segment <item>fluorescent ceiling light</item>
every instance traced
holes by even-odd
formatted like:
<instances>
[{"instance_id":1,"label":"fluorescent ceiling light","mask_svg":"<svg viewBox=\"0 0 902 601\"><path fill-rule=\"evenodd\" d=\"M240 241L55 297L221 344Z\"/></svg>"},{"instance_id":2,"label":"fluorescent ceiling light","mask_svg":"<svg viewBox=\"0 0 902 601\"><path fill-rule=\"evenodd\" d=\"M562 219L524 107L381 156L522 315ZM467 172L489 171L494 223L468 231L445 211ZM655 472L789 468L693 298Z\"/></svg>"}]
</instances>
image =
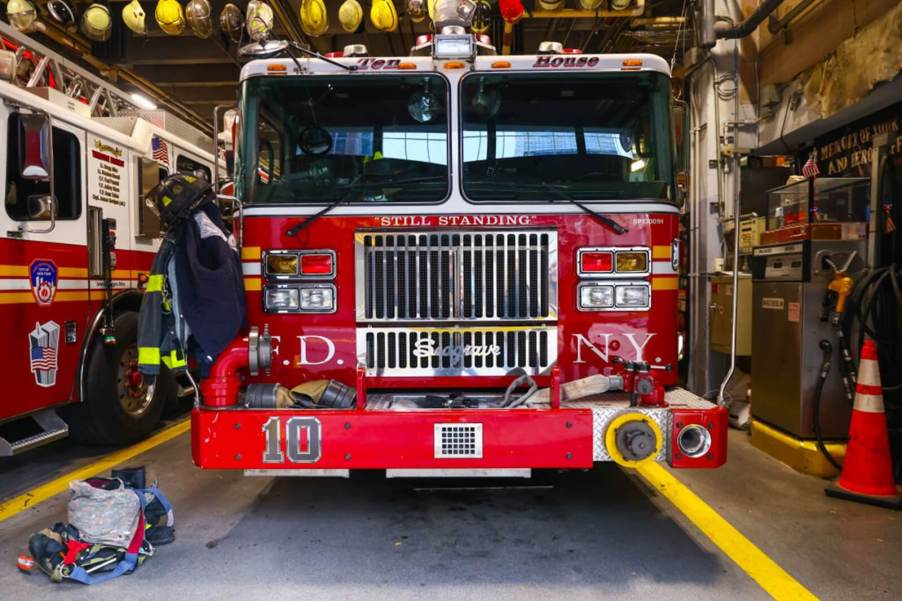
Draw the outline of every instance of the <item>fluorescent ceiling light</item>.
<instances>
[{"instance_id":1,"label":"fluorescent ceiling light","mask_svg":"<svg viewBox=\"0 0 902 601\"><path fill-rule=\"evenodd\" d=\"M155 103L145 96L139 93L132 93L131 96L132 101L140 108L147 110L155 110L158 108Z\"/></svg>"}]
</instances>

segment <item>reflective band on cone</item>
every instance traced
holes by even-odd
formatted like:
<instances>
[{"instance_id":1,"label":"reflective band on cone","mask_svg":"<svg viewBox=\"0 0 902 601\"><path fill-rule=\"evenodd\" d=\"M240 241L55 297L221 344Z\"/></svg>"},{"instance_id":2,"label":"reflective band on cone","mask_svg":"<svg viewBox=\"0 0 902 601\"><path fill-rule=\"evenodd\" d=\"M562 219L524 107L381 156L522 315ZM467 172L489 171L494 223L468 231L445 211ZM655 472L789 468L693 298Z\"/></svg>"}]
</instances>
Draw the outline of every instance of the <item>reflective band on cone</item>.
<instances>
[{"instance_id":1,"label":"reflective band on cone","mask_svg":"<svg viewBox=\"0 0 902 601\"><path fill-rule=\"evenodd\" d=\"M866 339L861 350L855 400L850 423L849 440L842 472L837 482L825 489L828 495L897 509L902 507L902 501L894 482L891 456L880 379L876 345L872 339Z\"/></svg>"}]
</instances>

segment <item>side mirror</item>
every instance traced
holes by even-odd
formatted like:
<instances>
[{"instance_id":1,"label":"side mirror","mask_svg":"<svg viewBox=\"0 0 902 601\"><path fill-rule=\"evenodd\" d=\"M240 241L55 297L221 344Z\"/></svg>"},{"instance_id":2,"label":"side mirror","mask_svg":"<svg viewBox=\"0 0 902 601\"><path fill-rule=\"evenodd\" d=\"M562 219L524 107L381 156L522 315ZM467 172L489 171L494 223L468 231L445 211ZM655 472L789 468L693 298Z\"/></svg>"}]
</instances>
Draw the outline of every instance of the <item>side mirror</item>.
<instances>
[{"instance_id":1,"label":"side mirror","mask_svg":"<svg viewBox=\"0 0 902 601\"><path fill-rule=\"evenodd\" d=\"M26 204L28 217L31 220L55 220L57 213L57 206L56 199L49 195L32 195L27 198Z\"/></svg>"},{"instance_id":2,"label":"side mirror","mask_svg":"<svg viewBox=\"0 0 902 601\"><path fill-rule=\"evenodd\" d=\"M51 137L52 127L49 115L43 114L21 114L19 118L20 164L20 174L21 178L34 181L49 182L51 178L52 168L52 144Z\"/></svg>"}]
</instances>

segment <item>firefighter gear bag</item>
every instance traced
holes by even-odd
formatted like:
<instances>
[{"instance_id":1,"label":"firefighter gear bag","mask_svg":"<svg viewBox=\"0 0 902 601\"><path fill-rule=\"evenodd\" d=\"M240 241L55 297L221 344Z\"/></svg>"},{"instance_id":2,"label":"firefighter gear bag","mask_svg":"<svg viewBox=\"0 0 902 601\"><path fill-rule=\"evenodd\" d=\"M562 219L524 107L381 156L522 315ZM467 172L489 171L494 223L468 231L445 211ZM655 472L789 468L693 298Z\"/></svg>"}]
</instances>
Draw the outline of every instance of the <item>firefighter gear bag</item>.
<instances>
[{"instance_id":1,"label":"firefighter gear bag","mask_svg":"<svg viewBox=\"0 0 902 601\"><path fill-rule=\"evenodd\" d=\"M139 489L126 487L120 479L93 478L83 481L70 482L69 523L58 523L31 536L29 543L29 551L36 565L54 581L72 580L86 584L96 584L133 571L154 553L154 544L165 544L174 540L174 517L171 504L156 486Z\"/></svg>"}]
</instances>

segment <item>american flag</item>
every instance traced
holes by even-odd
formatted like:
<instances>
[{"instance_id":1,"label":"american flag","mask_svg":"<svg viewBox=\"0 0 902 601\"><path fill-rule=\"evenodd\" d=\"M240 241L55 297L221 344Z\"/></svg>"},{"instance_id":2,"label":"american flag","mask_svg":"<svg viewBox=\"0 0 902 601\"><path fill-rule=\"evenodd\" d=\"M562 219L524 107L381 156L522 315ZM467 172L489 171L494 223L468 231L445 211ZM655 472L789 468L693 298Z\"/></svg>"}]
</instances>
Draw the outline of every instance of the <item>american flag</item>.
<instances>
[{"instance_id":1,"label":"american flag","mask_svg":"<svg viewBox=\"0 0 902 601\"><path fill-rule=\"evenodd\" d=\"M32 371L37 370L51 370L57 368L57 357L56 350L51 347L45 347L36 345L31 348L30 366Z\"/></svg>"},{"instance_id":2,"label":"american flag","mask_svg":"<svg viewBox=\"0 0 902 601\"><path fill-rule=\"evenodd\" d=\"M815 179L820 173L817 165L816 156L812 153L802 168L802 175L809 179Z\"/></svg>"},{"instance_id":3,"label":"american flag","mask_svg":"<svg viewBox=\"0 0 902 601\"><path fill-rule=\"evenodd\" d=\"M169 157L168 146L166 142L155 135L152 139L152 155L154 160L169 166Z\"/></svg>"}]
</instances>

